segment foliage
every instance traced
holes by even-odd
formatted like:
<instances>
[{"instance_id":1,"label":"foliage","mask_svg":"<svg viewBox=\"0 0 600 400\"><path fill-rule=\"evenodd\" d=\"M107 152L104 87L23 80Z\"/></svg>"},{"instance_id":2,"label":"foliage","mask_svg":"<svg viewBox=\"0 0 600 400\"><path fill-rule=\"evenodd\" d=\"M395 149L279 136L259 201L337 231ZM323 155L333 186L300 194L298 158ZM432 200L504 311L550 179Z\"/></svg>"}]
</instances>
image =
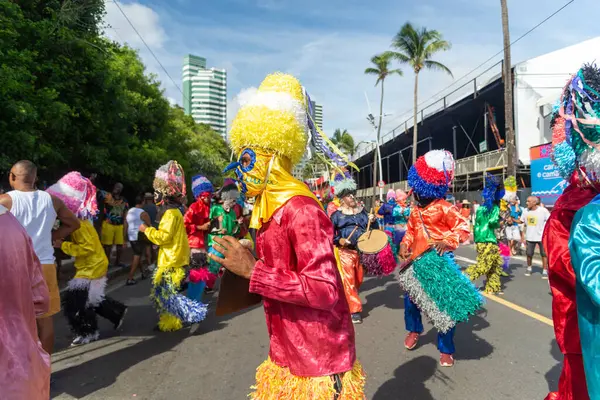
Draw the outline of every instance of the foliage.
<instances>
[{"instance_id":1,"label":"foliage","mask_svg":"<svg viewBox=\"0 0 600 400\"><path fill-rule=\"evenodd\" d=\"M344 130L336 129L331 139L332 143L336 145L344 154L352 156L356 150L355 142L353 137L345 128Z\"/></svg>"},{"instance_id":2,"label":"foliage","mask_svg":"<svg viewBox=\"0 0 600 400\"><path fill-rule=\"evenodd\" d=\"M98 173L100 186L121 180L131 190L139 191L151 187L155 169L170 159L177 159L184 167L188 175L202 173L214 179L219 177L229 155L225 141L208 126L197 124L179 108L170 106L155 77L148 74L135 50L110 41L101 35L101 22L104 11L104 0L27 0L16 3L9 1L0 2L0 129L2 136L0 143L0 171L5 171L18 159L30 159L38 165L42 179L53 181L69 170L78 170L85 174Z\"/></svg>"},{"instance_id":3,"label":"foliage","mask_svg":"<svg viewBox=\"0 0 600 400\"><path fill-rule=\"evenodd\" d=\"M411 66L417 75L424 68L433 70L437 70L445 72L452 76L450 69L443 64L431 59L438 52L450 50L451 44L443 39L441 33L436 30L429 30L425 27L421 28L415 28L410 22L406 22L392 41L392 46L396 51L385 52L384 55L395 59Z\"/></svg>"},{"instance_id":4,"label":"foliage","mask_svg":"<svg viewBox=\"0 0 600 400\"><path fill-rule=\"evenodd\" d=\"M302 176L304 180L320 177L323 173L327 171L328 168L326 163L317 156L315 156L306 162L303 171Z\"/></svg>"},{"instance_id":5,"label":"foliage","mask_svg":"<svg viewBox=\"0 0 600 400\"><path fill-rule=\"evenodd\" d=\"M393 55L391 52L387 52L374 56L370 59L373 66L365 69L365 74L372 75L376 75L377 79L375 85L376 86L381 82L382 82L390 75L394 75L394 74L402 76L403 72L399 69L395 69L391 70L390 65Z\"/></svg>"}]
</instances>

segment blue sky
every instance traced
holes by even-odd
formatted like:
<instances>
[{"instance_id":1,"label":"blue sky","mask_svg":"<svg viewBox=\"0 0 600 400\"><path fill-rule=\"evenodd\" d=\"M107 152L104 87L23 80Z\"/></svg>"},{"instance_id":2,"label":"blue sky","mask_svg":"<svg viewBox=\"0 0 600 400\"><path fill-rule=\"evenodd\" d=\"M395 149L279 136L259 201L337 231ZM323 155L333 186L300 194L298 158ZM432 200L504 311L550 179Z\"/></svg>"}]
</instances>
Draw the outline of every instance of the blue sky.
<instances>
[{"instance_id":1,"label":"blue sky","mask_svg":"<svg viewBox=\"0 0 600 400\"><path fill-rule=\"evenodd\" d=\"M365 118L368 111L364 93L366 92L374 110L379 104L379 89L374 87L374 78L363 73L373 55L388 49L392 38L405 21L440 31L453 45L452 50L439 56L439 60L449 66L457 81L441 73L425 71L421 76L420 101L424 101L449 85L459 86L468 79L457 80L503 48L499 0L435 0L418 2L401 0L373 0L369 2L353 0L212 0L170 0L120 0L120 5L180 88L183 56L190 53L207 58L209 66L228 69L229 120L237 109L236 97L246 89L258 86L266 74L276 71L288 72L297 76L314 99L324 106L324 126L326 133L331 134L335 128L347 129L360 140L372 139L372 132ZM600 2L596 0L576 0L568 8L513 47L513 61L518 62L600 35L600 25L577 25L572 16L590 14L600 15ZM154 60L111 0L107 0L107 36L138 49L149 71L158 74L168 97L181 104L182 95ZM392 114L384 120L382 133L402 123L412 112L413 73L406 67L399 66L404 70L404 77L392 77L386 82L385 113ZM511 35L514 40L568 1L566 0L544 0L541 8L539 0L509 0ZM473 77L500 60L499 56L469 76Z\"/></svg>"}]
</instances>

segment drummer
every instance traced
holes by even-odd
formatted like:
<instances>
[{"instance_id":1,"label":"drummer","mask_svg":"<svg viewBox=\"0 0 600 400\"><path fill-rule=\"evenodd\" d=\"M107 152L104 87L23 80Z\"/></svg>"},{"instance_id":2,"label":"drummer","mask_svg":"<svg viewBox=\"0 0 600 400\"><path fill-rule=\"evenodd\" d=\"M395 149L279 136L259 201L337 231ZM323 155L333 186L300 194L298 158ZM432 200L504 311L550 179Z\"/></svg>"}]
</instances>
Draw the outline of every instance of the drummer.
<instances>
[{"instance_id":1,"label":"drummer","mask_svg":"<svg viewBox=\"0 0 600 400\"><path fill-rule=\"evenodd\" d=\"M414 259L431 247L435 249L441 255L453 258L453 251L470 235L470 228L468 222L463 218L455 207L444 199L454 176L454 160L451 154L444 150L433 150L418 159L414 166L409 171L408 182L412 189L416 200L416 205L411 213L407 226L407 230L400 246L400 257L406 259ZM412 300L405 293L404 304L406 329L408 333L405 339L405 347L409 350L415 349L423 329L420 311ZM452 367L454 363L453 355L455 351L453 339L454 333L454 327L445 333L438 333L438 349L440 353L440 366L445 367ZM444 285L444 282L431 282L432 285Z\"/></svg>"},{"instance_id":2,"label":"drummer","mask_svg":"<svg viewBox=\"0 0 600 400\"><path fill-rule=\"evenodd\" d=\"M363 268L360 263L359 254L356 248L358 238L366 231L370 218L372 222L370 226L377 227L374 214L368 214L363 207L359 206L354 196L357 188L356 183L348 174L338 174L333 181L334 194L339 200L339 208L330 216L334 227L334 243L336 247L336 252L339 256L338 261L346 298L349 306L353 324L362 324L362 305L358 293L359 288L363 280Z\"/></svg>"}]
</instances>

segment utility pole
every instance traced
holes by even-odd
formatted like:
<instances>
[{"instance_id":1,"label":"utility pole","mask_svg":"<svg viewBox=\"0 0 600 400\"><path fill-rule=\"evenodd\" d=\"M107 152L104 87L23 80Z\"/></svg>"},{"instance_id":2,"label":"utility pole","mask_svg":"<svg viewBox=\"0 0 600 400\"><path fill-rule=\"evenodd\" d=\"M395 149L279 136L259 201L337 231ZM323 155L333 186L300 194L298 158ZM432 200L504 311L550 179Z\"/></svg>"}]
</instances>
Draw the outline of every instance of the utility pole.
<instances>
[{"instance_id":1,"label":"utility pole","mask_svg":"<svg viewBox=\"0 0 600 400\"><path fill-rule=\"evenodd\" d=\"M509 20L507 0L500 0L501 4L504 53L503 71L504 85L505 121L505 130L507 159L507 175L516 177L516 166L517 162L516 145L514 129L513 110L513 88L512 69L509 26Z\"/></svg>"}]
</instances>

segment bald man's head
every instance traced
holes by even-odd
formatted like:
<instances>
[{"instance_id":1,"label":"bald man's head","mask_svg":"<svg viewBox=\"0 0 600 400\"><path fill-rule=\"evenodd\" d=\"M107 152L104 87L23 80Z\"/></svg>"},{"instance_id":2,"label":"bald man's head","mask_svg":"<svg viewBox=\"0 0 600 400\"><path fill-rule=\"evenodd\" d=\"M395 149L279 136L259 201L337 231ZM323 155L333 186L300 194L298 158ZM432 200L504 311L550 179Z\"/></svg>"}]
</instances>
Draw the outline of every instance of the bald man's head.
<instances>
[{"instance_id":1,"label":"bald man's head","mask_svg":"<svg viewBox=\"0 0 600 400\"><path fill-rule=\"evenodd\" d=\"M11 169L9 178L11 186L15 189L20 190L32 188L36 181L37 177L37 169L36 165L32 162L28 160L21 160L14 164Z\"/></svg>"}]
</instances>

